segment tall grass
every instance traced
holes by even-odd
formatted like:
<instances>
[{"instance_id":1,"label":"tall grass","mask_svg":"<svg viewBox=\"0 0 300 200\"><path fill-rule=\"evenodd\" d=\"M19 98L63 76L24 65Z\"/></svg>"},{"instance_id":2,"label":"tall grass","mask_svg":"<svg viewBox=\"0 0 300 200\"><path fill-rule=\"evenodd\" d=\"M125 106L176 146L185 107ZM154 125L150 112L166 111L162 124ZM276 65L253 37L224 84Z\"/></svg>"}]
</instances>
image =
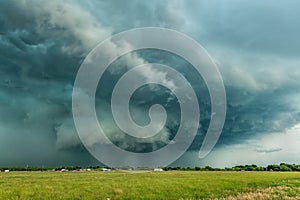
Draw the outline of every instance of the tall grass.
<instances>
[{"instance_id":1,"label":"tall grass","mask_svg":"<svg viewBox=\"0 0 300 200\"><path fill-rule=\"evenodd\" d=\"M195 172L191 171L187 172L183 171L159 172L137 173L131 173L112 171L114 172L69 172L65 173L57 172L20 172L0 173L0 199L106 199L186 199L195 199L234 198L240 195L255 193L255 191L263 191L264 189L281 187L286 189L286 197L296 198L300 197L300 173L294 172ZM275 196L276 192L278 191L274 190L274 194L268 196Z\"/></svg>"}]
</instances>

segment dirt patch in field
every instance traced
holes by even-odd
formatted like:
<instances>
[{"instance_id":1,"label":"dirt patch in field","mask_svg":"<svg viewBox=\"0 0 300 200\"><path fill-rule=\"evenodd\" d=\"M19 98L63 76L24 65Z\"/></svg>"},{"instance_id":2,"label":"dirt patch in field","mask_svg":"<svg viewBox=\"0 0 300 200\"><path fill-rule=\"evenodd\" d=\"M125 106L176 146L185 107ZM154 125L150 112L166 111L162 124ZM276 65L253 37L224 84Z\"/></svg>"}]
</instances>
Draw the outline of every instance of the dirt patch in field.
<instances>
[{"instance_id":1,"label":"dirt patch in field","mask_svg":"<svg viewBox=\"0 0 300 200\"><path fill-rule=\"evenodd\" d=\"M114 189L114 194L116 195L120 195L124 193L125 192L121 189Z\"/></svg>"},{"instance_id":2,"label":"dirt patch in field","mask_svg":"<svg viewBox=\"0 0 300 200\"><path fill-rule=\"evenodd\" d=\"M241 193L235 196L229 196L224 198L214 199L217 200L278 200L300 200L300 187L280 186L276 186L278 187L272 187L261 189L256 190L251 192L243 193Z\"/></svg>"}]
</instances>

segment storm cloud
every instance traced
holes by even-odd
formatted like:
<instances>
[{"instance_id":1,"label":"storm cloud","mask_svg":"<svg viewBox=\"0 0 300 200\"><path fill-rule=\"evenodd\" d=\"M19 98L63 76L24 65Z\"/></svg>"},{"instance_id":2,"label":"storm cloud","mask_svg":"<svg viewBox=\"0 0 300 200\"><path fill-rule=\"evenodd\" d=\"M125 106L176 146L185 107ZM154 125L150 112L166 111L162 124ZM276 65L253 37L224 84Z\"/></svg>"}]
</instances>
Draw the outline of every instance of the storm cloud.
<instances>
[{"instance_id":1,"label":"storm cloud","mask_svg":"<svg viewBox=\"0 0 300 200\"><path fill-rule=\"evenodd\" d=\"M176 99L169 90L156 86L149 86L140 89L135 95L131 106L133 117L138 123L144 125L149 122L148 109L153 103L161 103L169 112L166 126L159 135L148 140L138 140L124 135L115 125L110 111L109 98L114 85L123 72L136 65L149 62L156 62L172 66L184 74L197 92L200 104L201 114L200 126L197 137L185 156L176 162L181 165L208 164L219 166L259 162L269 154L278 153L267 162L279 162L290 153L289 162L299 162L299 151L300 141L291 148L286 145L270 145L265 138L290 142L288 131L300 124L300 67L299 13L297 9L300 3L292 0L275 2L269 1L245 1L229 0L221 2L217 1L120 1L51 1L27 0L21 1L0 1L0 165L82 165L99 164L87 152L81 143L75 129L72 114L72 96L73 84L78 70L85 57L97 44L113 34L132 28L153 26L171 28L182 32L192 37L204 46L218 67L224 80L227 96L227 113L225 125L219 142L209 157L202 161L193 153L198 151L209 124L210 114L210 103L207 89L201 77L196 76L189 63L175 55L157 50L143 50L126 55L115 61L100 81L96 99L97 110L106 113L104 118L99 118L108 131L108 135L113 142L126 150L142 152L158 149L171 141L178 127L179 109ZM231 163L225 162L222 156L237 150ZM145 77L153 75L163 78L167 78L158 72L149 71L140 73ZM256 152L263 157L255 159ZM298 132L294 130L292 138Z\"/></svg>"}]
</instances>

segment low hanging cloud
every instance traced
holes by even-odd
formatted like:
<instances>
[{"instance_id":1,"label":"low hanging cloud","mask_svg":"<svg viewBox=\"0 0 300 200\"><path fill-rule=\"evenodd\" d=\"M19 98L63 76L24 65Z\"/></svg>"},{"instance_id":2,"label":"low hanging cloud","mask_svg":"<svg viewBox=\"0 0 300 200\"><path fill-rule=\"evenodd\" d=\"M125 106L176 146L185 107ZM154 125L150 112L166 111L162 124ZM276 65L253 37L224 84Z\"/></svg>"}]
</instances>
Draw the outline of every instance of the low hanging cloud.
<instances>
[{"instance_id":1,"label":"low hanging cloud","mask_svg":"<svg viewBox=\"0 0 300 200\"><path fill-rule=\"evenodd\" d=\"M291 163L297 163L297 158L299 158L300 152L300 133L299 135L300 128L299 124L288 129L282 133L272 133L255 137L251 139L246 140L242 143L231 145L227 145L214 151L207 157L202 161L195 159L197 156L197 152L190 152L182 159L186 162L178 162L179 165L183 165L187 163L193 163L193 165L202 165L204 164L217 167L232 167L238 165L254 164L253 163L263 166L270 164Z\"/></svg>"},{"instance_id":2,"label":"low hanging cloud","mask_svg":"<svg viewBox=\"0 0 300 200\"><path fill-rule=\"evenodd\" d=\"M85 57L97 44L113 34L132 28L148 26L156 26L170 28L184 32L203 44L218 66L223 77L228 99L227 117L222 135L211 158L203 160L200 164L226 165L222 156L228 156L228 151L234 151L235 160L228 164L250 161L254 163L268 157L267 162L276 162L280 160L296 163L297 155L294 150L282 144L276 145L266 144L267 139L275 143L280 141L294 144L299 130L292 128L300 123L299 91L300 63L299 55L300 49L299 39L300 29L297 25L299 3L295 1L279 1L276 5L270 1L255 1L251 2L232 0L226 2L212 1L153 1L149 2L133 1L67 1L61 2L57 0L47 2L38 0L28 1L13 0L0 2L0 165L18 165L35 164L56 165L64 162L76 164L75 159L81 164L97 163L83 148L75 129L71 109L72 86L78 69ZM201 111L200 128L196 139L187 155L198 150L209 123L210 111L209 97L204 84L193 72L190 65L176 56L158 51L148 50L144 52L134 52L120 58L108 69L107 76L101 81L108 87L97 91L97 108L109 115L109 91L122 73L137 65L154 62L171 65L184 74L198 92ZM148 121L148 107L154 103L163 103L169 112L167 124L158 136L147 141L133 140L122 134L109 117L100 119L108 131L108 136L121 147L130 150L142 151L156 149L168 143L174 135L178 126L178 109L169 109L176 105L176 98L168 91L157 87L155 93L149 88L143 88L137 92L133 103L132 112L136 121L145 125ZM177 87L176 82L171 80L162 72L149 69L149 71L141 71L140 75L145 77L154 76L164 80L172 87ZM121 48L131 48L125 44L118 46L112 43L112 48L106 52L112 56L118 56ZM182 158L181 165L193 165L196 161ZM293 129L293 134L284 132Z\"/></svg>"}]
</instances>

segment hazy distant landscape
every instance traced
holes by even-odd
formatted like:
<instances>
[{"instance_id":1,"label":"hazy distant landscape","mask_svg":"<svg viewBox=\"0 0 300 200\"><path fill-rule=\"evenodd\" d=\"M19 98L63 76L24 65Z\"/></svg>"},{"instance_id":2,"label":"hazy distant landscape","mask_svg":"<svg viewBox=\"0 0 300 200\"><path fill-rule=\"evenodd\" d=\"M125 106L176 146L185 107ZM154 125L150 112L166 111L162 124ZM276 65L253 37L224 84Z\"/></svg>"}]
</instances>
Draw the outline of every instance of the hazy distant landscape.
<instances>
[{"instance_id":1,"label":"hazy distant landscape","mask_svg":"<svg viewBox=\"0 0 300 200\"><path fill-rule=\"evenodd\" d=\"M155 168L145 167L138 167L136 168L128 166L126 167L110 167L110 168L98 166L85 166L87 167L79 166L71 166L49 167L33 167L29 166L23 167L0 167L0 172L24 171L39 171L44 172L42 171L61 172L72 172L107 171L114 171L123 170L128 172L132 171L132 172L155 171L259 171L292 172L290 171L296 172L300 172L300 165L284 163L280 163L279 165L275 164L271 164L266 166L258 166L254 164L250 165L239 165L231 167L221 168L216 168L209 166L202 167L198 166L194 167L171 167L171 166Z\"/></svg>"}]
</instances>

